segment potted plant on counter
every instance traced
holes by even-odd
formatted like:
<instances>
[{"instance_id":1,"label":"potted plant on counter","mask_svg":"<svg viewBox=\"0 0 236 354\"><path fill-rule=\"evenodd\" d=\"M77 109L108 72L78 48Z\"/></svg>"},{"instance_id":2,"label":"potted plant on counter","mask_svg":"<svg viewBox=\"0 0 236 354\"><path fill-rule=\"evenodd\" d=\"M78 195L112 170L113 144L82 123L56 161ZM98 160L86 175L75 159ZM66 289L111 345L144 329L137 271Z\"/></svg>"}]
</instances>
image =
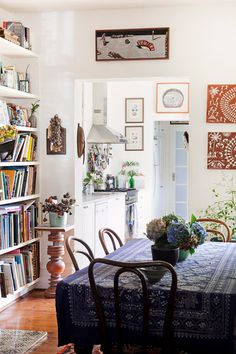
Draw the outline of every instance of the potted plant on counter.
<instances>
[{"instance_id":1,"label":"potted plant on counter","mask_svg":"<svg viewBox=\"0 0 236 354\"><path fill-rule=\"evenodd\" d=\"M50 226L61 227L66 225L67 223L67 218L68 214L72 215L71 209L75 202L75 200L70 197L69 193L65 193L63 197L59 203L57 196L50 196L49 198L45 199L45 201L42 205L42 212L45 213L43 221L46 222L47 220L47 215L48 213L49 217Z\"/></svg>"}]
</instances>

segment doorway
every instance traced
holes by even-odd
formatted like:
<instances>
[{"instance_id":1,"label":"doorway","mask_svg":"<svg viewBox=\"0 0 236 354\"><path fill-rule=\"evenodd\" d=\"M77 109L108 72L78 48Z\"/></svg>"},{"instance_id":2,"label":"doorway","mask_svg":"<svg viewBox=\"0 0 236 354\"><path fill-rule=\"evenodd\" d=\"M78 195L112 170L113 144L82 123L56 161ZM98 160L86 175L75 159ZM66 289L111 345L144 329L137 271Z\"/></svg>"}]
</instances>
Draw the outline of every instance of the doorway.
<instances>
[{"instance_id":1,"label":"doorway","mask_svg":"<svg viewBox=\"0 0 236 354\"><path fill-rule=\"evenodd\" d=\"M188 146L189 142L188 135L188 124L172 124L169 122L155 122L154 131L154 216L157 217L171 213L181 216L186 220L188 217L188 182L189 178L188 173Z\"/></svg>"}]
</instances>

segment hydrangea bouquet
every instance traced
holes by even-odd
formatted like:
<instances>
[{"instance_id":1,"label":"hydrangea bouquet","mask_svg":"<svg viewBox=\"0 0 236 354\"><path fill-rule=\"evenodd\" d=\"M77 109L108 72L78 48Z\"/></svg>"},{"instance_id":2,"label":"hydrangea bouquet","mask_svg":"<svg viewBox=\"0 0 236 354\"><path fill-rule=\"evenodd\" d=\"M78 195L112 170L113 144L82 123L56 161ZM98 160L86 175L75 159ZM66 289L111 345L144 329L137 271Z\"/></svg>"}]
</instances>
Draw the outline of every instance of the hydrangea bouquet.
<instances>
[{"instance_id":1,"label":"hydrangea bouquet","mask_svg":"<svg viewBox=\"0 0 236 354\"><path fill-rule=\"evenodd\" d=\"M190 255L194 253L196 248L205 241L207 234L206 230L196 221L196 217L192 214L191 222L186 223L173 221L168 227L167 232L167 239L169 243L178 247L186 251L189 251Z\"/></svg>"},{"instance_id":2,"label":"hydrangea bouquet","mask_svg":"<svg viewBox=\"0 0 236 354\"><path fill-rule=\"evenodd\" d=\"M155 247L170 247L171 245L167 238L167 232L168 228L172 222L179 223L184 222L184 220L180 217L173 214L169 214L161 218L156 218L149 222L146 226L146 234L147 238L154 242Z\"/></svg>"}]
</instances>

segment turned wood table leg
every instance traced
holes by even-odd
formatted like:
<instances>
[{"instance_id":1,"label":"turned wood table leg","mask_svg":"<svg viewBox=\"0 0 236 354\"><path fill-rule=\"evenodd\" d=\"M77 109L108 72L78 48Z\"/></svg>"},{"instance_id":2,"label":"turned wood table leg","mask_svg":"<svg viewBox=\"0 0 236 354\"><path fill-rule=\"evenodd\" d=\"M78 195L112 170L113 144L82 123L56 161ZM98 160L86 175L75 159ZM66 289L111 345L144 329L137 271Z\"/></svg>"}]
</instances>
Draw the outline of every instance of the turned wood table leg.
<instances>
[{"instance_id":1,"label":"turned wood table leg","mask_svg":"<svg viewBox=\"0 0 236 354\"><path fill-rule=\"evenodd\" d=\"M65 264L63 260L63 256L65 252L64 245L64 234L61 232L55 231L53 230L48 236L48 241L53 243L51 244L53 245L48 245L48 249L47 252L50 257L50 259L47 264L47 269L50 274L49 283L50 287L46 290L45 291L45 297L50 298L55 298L56 288L57 284L63 279L61 275L64 272L65 268Z\"/></svg>"}]
</instances>

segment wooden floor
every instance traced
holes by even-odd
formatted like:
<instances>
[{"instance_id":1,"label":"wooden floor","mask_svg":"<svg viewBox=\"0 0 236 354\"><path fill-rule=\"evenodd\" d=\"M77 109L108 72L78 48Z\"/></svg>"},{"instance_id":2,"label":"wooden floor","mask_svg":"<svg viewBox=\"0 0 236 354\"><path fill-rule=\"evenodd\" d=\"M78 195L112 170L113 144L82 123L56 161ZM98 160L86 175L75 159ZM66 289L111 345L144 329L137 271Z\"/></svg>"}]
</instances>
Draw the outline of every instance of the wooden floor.
<instances>
[{"instance_id":1,"label":"wooden floor","mask_svg":"<svg viewBox=\"0 0 236 354\"><path fill-rule=\"evenodd\" d=\"M19 301L0 313L0 329L12 329L35 330L44 331L48 332L47 338L40 344L31 350L29 353L40 354L56 354L58 350L57 345L57 327L55 305L55 299L46 299L44 296L44 292L39 290L35 290L28 294Z\"/></svg>"}]
</instances>

